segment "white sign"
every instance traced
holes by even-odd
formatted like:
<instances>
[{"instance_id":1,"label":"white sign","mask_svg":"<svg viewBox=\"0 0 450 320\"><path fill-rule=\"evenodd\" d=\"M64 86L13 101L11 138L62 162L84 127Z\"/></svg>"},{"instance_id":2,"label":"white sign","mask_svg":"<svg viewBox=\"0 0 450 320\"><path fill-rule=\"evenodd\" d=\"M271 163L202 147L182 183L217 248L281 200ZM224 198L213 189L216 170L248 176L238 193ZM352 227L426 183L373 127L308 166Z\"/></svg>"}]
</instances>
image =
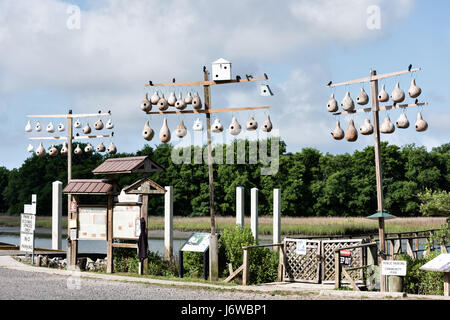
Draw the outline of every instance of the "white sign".
<instances>
[{"instance_id":1,"label":"white sign","mask_svg":"<svg viewBox=\"0 0 450 320\"><path fill-rule=\"evenodd\" d=\"M34 233L23 233L21 232L20 251L33 253L34 243Z\"/></svg>"},{"instance_id":2,"label":"white sign","mask_svg":"<svg viewBox=\"0 0 450 320\"><path fill-rule=\"evenodd\" d=\"M419 269L429 271L446 272L450 272L450 254L440 254L440 255L428 262Z\"/></svg>"},{"instance_id":3,"label":"white sign","mask_svg":"<svg viewBox=\"0 0 450 320\"><path fill-rule=\"evenodd\" d=\"M113 238L124 239L138 239L139 235L136 231L137 222L135 221L140 219L140 206L138 205L131 206L121 205L116 204L113 209ZM138 228L140 231L140 223Z\"/></svg>"},{"instance_id":4,"label":"white sign","mask_svg":"<svg viewBox=\"0 0 450 320\"><path fill-rule=\"evenodd\" d=\"M106 240L106 225L107 207L79 207L78 214L79 229L78 236L78 240Z\"/></svg>"},{"instance_id":5,"label":"white sign","mask_svg":"<svg viewBox=\"0 0 450 320\"><path fill-rule=\"evenodd\" d=\"M406 276L407 263L406 261L388 260L383 260L382 262L381 271L382 275L402 276Z\"/></svg>"},{"instance_id":6,"label":"white sign","mask_svg":"<svg viewBox=\"0 0 450 320\"><path fill-rule=\"evenodd\" d=\"M306 240L296 240L296 254L301 255L306 255L307 253L307 251Z\"/></svg>"},{"instance_id":7,"label":"white sign","mask_svg":"<svg viewBox=\"0 0 450 320\"><path fill-rule=\"evenodd\" d=\"M118 197L117 195L117 201L120 203L140 203L142 202L142 198L141 195L135 194L126 194L123 189Z\"/></svg>"},{"instance_id":8,"label":"white sign","mask_svg":"<svg viewBox=\"0 0 450 320\"><path fill-rule=\"evenodd\" d=\"M35 215L31 214L21 214L21 233L33 233L35 229Z\"/></svg>"},{"instance_id":9,"label":"white sign","mask_svg":"<svg viewBox=\"0 0 450 320\"><path fill-rule=\"evenodd\" d=\"M24 213L27 214L36 214L36 206L35 204L29 205L30 204L25 204L24 207Z\"/></svg>"},{"instance_id":10,"label":"white sign","mask_svg":"<svg viewBox=\"0 0 450 320\"><path fill-rule=\"evenodd\" d=\"M181 251L200 252L204 252L209 248L210 240L210 233L193 233L186 243L185 243L181 249Z\"/></svg>"}]
</instances>

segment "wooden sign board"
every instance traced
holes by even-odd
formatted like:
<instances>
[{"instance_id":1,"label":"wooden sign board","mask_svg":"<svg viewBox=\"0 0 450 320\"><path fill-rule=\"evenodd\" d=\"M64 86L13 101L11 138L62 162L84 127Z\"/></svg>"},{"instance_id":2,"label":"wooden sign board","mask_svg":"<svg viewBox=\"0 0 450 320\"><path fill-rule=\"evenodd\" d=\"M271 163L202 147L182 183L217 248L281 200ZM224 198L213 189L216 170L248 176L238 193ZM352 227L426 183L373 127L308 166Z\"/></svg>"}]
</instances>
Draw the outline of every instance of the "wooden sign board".
<instances>
[{"instance_id":1,"label":"wooden sign board","mask_svg":"<svg viewBox=\"0 0 450 320\"><path fill-rule=\"evenodd\" d=\"M138 240L140 233L140 205L121 205L115 204L113 210L113 238L120 239L125 239Z\"/></svg>"},{"instance_id":2,"label":"wooden sign board","mask_svg":"<svg viewBox=\"0 0 450 320\"><path fill-rule=\"evenodd\" d=\"M193 233L190 237L185 243L181 249L181 251L200 252L205 252L209 247L211 234L209 233Z\"/></svg>"},{"instance_id":3,"label":"wooden sign board","mask_svg":"<svg viewBox=\"0 0 450 320\"><path fill-rule=\"evenodd\" d=\"M79 223L78 234L78 240L106 240L106 227L107 207L81 207L81 205L78 209L78 219Z\"/></svg>"},{"instance_id":4,"label":"wooden sign board","mask_svg":"<svg viewBox=\"0 0 450 320\"><path fill-rule=\"evenodd\" d=\"M421 267L420 268L421 270L432 271L443 272L447 273L450 272L450 254L441 254L425 264Z\"/></svg>"},{"instance_id":5,"label":"wooden sign board","mask_svg":"<svg viewBox=\"0 0 450 320\"><path fill-rule=\"evenodd\" d=\"M407 268L407 262L405 261L389 260L383 260L382 262L381 269L381 273L382 275L395 276L406 276Z\"/></svg>"}]
</instances>

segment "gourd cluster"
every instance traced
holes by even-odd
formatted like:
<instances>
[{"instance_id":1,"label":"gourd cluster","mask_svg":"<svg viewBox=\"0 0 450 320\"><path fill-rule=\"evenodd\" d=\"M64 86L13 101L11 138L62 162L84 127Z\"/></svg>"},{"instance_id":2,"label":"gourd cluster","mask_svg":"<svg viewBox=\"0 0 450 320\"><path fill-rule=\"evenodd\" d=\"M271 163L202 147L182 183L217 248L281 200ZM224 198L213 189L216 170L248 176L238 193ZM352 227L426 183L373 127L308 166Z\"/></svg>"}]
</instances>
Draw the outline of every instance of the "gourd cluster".
<instances>
[{"instance_id":1,"label":"gourd cluster","mask_svg":"<svg viewBox=\"0 0 450 320\"><path fill-rule=\"evenodd\" d=\"M380 132L386 134L390 134L394 132L396 127L400 129L404 129L409 128L410 124L403 110L394 125L391 121L389 115L386 116L383 122L380 126ZM340 122L337 121L336 127L331 133L334 139L341 140L345 137L347 141L352 142L356 141L358 137L358 132L355 127L354 121L351 119L345 133L340 126ZM378 95L378 102L388 102L390 97L395 105L404 101L406 96L404 91L400 87L398 81L389 98L384 85ZM355 104L349 92L347 91L340 104L343 110L349 113L355 112ZM415 123L415 131L422 132L428 129L428 124L423 118L421 112L418 112L417 119ZM371 135L374 130L373 126L370 122L370 120L367 116L359 130L362 135ZM422 91L421 88L417 86L414 78L413 77L408 93L409 97L414 98L418 98ZM369 97L363 87L356 99L357 104L362 105L367 105L369 101ZM330 112L337 112L339 108L333 93L327 103L327 110Z\"/></svg>"},{"instance_id":2,"label":"gourd cluster","mask_svg":"<svg viewBox=\"0 0 450 320\"><path fill-rule=\"evenodd\" d=\"M96 150L98 152L103 152L107 151L109 154L113 154L117 153L117 148L112 141L107 149L102 141L101 143L97 145ZM29 153L34 152L36 153L37 156L42 157L46 155L46 150L41 141L39 145L35 150L33 145L29 143L27 150ZM111 119L108 119L105 125L100 118L94 123L94 129L99 131L105 128L108 129L113 129L114 127ZM93 132L88 122L83 126L78 118L74 124L74 128L81 129L82 133L87 135ZM49 155L54 157L58 155L59 153L58 149L52 144L48 151ZM49 133L55 133L55 127L51 121L47 126L46 131ZM62 155L66 155L68 153L68 149L67 142L64 142L60 152ZM84 149L84 153L91 154L94 150L91 144L89 143ZM42 127L39 121L37 121L34 126L34 131L38 132L42 132ZM32 132L33 128L30 121L28 121L25 127L25 132ZM64 124L59 123L57 127L57 132L63 132L66 130ZM83 153L83 151L78 144L74 150L74 154L79 155ZM79 133L76 134L78 137Z\"/></svg>"},{"instance_id":3,"label":"gourd cluster","mask_svg":"<svg viewBox=\"0 0 450 320\"><path fill-rule=\"evenodd\" d=\"M140 106L142 111L147 112L152 110L153 105L156 105L160 111L166 111L170 107L174 107L179 110L185 110L190 104L194 110L198 110L202 109L202 102L199 96L198 92L196 92L192 95L189 91L184 99L181 94L183 93L179 92L177 97L174 91L170 92L169 96L166 100L164 93L159 94L156 90L150 98L148 98L148 93L146 93L145 97Z\"/></svg>"}]
</instances>

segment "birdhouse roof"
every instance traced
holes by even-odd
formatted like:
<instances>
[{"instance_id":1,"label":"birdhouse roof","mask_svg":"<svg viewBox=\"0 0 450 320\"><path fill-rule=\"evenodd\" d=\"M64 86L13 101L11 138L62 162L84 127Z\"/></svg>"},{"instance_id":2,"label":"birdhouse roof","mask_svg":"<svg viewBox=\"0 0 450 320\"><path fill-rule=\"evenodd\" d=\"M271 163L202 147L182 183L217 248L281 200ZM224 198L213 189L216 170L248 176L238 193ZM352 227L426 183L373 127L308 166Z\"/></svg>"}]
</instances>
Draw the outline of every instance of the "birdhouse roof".
<instances>
[{"instance_id":1,"label":"birdhouse roof","mask_svg":"<svg viewBox=\"0 0 450 320\"><path fill-rule=\"evenodd\" d=\"M139 156L137 157L115 158L110 158L105 161L99 166L92 171L95 174L107 174L126 173L143 172L141 173L154 172L160 172L166 170L161 166L153 161L147 156Z\"/></svg>"},{"instance_id":2,"label":"birdhouse roof","mask_svg":"<svg viewBox=\"0 0 450 320\"><path fill-rule=\"evenodd\" d=\"M388 213L388 212L383 211L379 211L374 214L367 217L369 219L373 219L384 218L385 220L388 219L392 219L396 218L395 216Z\"/></svg>"},{"instance_id":3,"label":"birdhouse roof","mask_svg":"<svg viewBox=\"0 0 450 320\"><path fill-rule=\"evenodd\" d=\"M230 64L232 63L222 58L219 59L211 63L216 64L223 64L225 63Z\"/></svg>"},{"instance_id":4,"label":"birdhouse roof","mask_svg":"<svg viewBox=\"0 0 450 320\"><path fill-rule=\"evenodd\" d=\"M117 190L116 186L108 180L98 179L72 179L63 190L63 193L68 194L84 194L99 195L103 195L116 194Z\"/></svg>"},{"instance_id":5,"label":"birdhouse roof","mask_svg":"<svg viewBox=\"0 0 450 320\"><path fill-rule=\"evenodd\" d=\"M131 185L130 186L126 186L123 190L126 194L163 194L166 192L165 188L164 188L149 178L145 177L135 182Z\"/></svg>"}]
</instances>

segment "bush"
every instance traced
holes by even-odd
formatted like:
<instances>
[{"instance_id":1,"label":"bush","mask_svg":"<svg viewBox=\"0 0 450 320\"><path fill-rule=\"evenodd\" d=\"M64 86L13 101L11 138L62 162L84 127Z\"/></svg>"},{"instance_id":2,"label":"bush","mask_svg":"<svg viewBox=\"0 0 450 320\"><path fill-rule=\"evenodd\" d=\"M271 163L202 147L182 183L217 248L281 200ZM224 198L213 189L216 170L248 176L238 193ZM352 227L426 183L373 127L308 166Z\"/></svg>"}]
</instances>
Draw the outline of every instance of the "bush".
<instances>
[{"instance_id":1,"label":"bush","mask_svg":"<svg viewBox=\"0 0 450 320\"><path fill-rule=\"evenodd\" d=\"M133 250L121 248L114 248L114 271L119 272L138 273L139 269L139 260L137 252ZM168 261L163 260L162 256L154 252L148 251L148 269L147 274L151 275L160 276L178 276L178 270L176 264Z\"/></svg>"},{"instance_id":2,"label":"bush","mask_svg":"<svg viewBox=\"0 0 450 320\"><path fill-rule=\"evenodd\" d=\"M443 286L444 274L441 272L424 271L419 269L424 264L438 256L441 253L437 251L433 251L424 258L413 259L407 255L400 255L399 260L407 261L407 273L403 281L403 288L406 293L429 295L443 295Z\"/></svg>"}]
</instances>

